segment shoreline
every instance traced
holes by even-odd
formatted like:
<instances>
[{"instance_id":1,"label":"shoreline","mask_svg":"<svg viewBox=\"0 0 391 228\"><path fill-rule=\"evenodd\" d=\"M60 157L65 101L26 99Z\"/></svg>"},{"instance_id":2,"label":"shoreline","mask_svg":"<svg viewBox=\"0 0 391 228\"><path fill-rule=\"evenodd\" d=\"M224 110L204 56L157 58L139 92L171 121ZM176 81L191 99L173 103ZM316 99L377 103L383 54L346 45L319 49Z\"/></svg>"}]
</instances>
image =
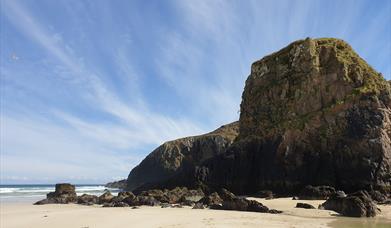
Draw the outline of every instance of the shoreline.
<instances>
[{"instance_id":1,"label":"shoreline","mask_svg":"<svg viewBox=\"0 0 391 228\"><path fill-rule=\"evenodd\" d=\"M2 228L25 227L65 227L85 228L100 227L123 227L131 225L133 227L238 227L323 227L362 227L369 225L372 227L386 227L391 225L391 206L387 206L379 205L382 211L376 218L349 218L336 216L336 212L324 210L295 208L296 202L304 202L316 206L324 201L320 200L293 200L290 198L280 198L268 200L252 197L248 199L254 199L271 208L275 209L282 210L283 214L276 214L249 212L229 211L205 209L191 209L190 207L178 208L162 208L158 207L142 206L138 209L132 209L128 207L120 208L103 208L97 205L91 206L86 206L74 204L60 204L34 205L27 203L20 202L16 203L10 202L0 204L0 225Z\"/></svg>"}]
</instances>

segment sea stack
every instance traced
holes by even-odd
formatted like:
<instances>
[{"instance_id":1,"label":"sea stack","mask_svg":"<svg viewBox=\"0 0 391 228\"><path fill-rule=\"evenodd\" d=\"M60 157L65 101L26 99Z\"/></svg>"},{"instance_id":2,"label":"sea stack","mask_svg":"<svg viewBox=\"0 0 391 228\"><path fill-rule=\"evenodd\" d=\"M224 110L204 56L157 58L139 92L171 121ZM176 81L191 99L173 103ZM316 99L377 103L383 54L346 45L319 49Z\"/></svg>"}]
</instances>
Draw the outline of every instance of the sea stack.
<instances>
[{"instance_id":1,"label":"sea stack","mask_svg":"<svg viewBox=\"0 0 391 228\"><path fill-rule=\"evenodd\" d=\"M209 172L208 182L214 186L224 185L233 191L243 193L254 192L260 189L269 189L280 192L289 192L296 191L306 185L326 185L350 192L361 189L389 191L391 184L391 114L391 96L390 85L385 79L354 52L350 45L341 40L329 38L317 39L306 39L292 43L279 51L267 56L252 64L251 73L246 82L242 98L239 126L239 136L228 152L206 164Z\"/></svg>"},{"instance_id":2,"label":"sea stack","mask_svg":"<svg viewBox=\"0 0 391 228\"><path fill-rule=\"evenodd\" d=\"M255 193L261 190L269 190L283 194L297 193L307 185L319 186L323 185L350 192L363 189L370 190L379 190L386 193L391 189L391 96L390 83L370 66L344 41L332 38L312 39L308 38L291 43L286 47L253 63L251 67L251 73L246 81L242 99L238 135L232 143L227 143L214 152L212 147L194 146L194 141L183 143L179 146L173 145L173 149L167 150L167 145L154 151L137 167L129 174L128 187L134 187L133 183L144 184L150 181L156 183L160 181L160 187L189 185L202 187L213 191L223 187L239 194ZM181 165L175 165L173 169L168 169L170 164L181 164L185 157L190 169L176 169ZM144 180L137 174L141 167L152 167L146 173ZM209 151L204 159L194 159L200 154L205 154L205 147ZM171 170L175 170L174 176Z\"/></svg>"}]
</instances>

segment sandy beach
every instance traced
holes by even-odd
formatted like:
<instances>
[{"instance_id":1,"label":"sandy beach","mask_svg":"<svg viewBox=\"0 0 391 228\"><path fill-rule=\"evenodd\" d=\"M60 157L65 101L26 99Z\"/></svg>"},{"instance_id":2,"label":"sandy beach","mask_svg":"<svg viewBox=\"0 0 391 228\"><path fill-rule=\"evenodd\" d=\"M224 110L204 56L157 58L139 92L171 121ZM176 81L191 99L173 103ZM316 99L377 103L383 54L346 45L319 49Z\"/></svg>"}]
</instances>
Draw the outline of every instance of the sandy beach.
<instances>
[{"instance_id":1,"label":"sandy beach","mask_svg":"<svg viewBox=\"0 0 391 228\"><path fill-rule=\"evenodd\" d=\"M324 210L295 208L296 202L306 202L316 207L324 201L312 200L301 200L297 201L290 198L271 199L270 200L256 199L268 207L284 211L284 214L274 214L232 211L224 211L204 209L205 210L196 210L189 207L179 208L166 208L142 206L138 209L124 208L102 208L99 206L85 206L73 204L63 205L34 205L24 202L18 203L2 202L0 210L0 226L3 228L22 228L26 227L33 228L37 227L44 228L48 227L65 228L72 228L143 227L159 227L163 228L176 227L313 227L391 227L391 206L378 206L382 210L381 214L374 218L349 218L337 216L335 212Z\"/></svg>"}]
</instances>

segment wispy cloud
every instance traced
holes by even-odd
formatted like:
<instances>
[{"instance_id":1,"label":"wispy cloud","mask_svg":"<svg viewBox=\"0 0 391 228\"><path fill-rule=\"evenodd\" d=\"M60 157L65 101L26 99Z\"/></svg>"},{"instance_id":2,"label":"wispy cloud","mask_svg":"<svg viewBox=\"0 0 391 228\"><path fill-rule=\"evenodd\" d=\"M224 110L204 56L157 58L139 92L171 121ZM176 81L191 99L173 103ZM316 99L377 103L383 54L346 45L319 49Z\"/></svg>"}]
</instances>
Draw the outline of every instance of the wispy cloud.
<instances>
[{"instance_id":1,"label":"wispy cloud","mask_svg":"<svg viewBox=\"0 0 391 228\"><path fill-rule=\"evenodd\" d=\"M22 164L27 159L38 162L44 168L38 169L32 165L21 169L34 169L35 174L39 175L44 171L56 167L55 173L59 172L58 167L62 165L69 167L69 169L64 168L62 172L75 175L76 168L69 165L66 161L81 163L88 167L115 166L115 163L120 163L122 167L130 159L122 159L127 156L119 156L111 151L133 150L146 145L156 145L165 141L190 134L196 134L202 132L200 128L191 121L184 118L172 118L150 111L146 105L141 102L134 103L130 106L123 102L114 91L110 90L101 79L102 75L93 68L89 68L79 61L80 57L76 56L69 45L65 43L59 35L50 33L34 19L26 9L16 1L8 1L3 8L8 19L30 39L36 42L49 54L55 57L63 67L66 67L76 86L84 90L80 98L89 105L100 111L108 114L116 118L111 121L94 122L65 111L49 110L49 115L62 121L67 125L62 125L57 122L41 122L32 114L21 119L16 119L8 114L2 114L2 155L6 172L16 172L14 165L18 161ZM130 63L126 63L126 57L119 52L116 59L121 72L134 79L135 74L130 67ZM142 100L141 94L133 92L134 100ZM37 156L47 156L49 159L31 159ZM90 161L85 159L89 157L93 158L94 162L99 161L95 166ZM126 164L126 170L121 170L125 176L130 166ZM57 164L50 167L49 162ZM97 174L90 173L91 178ZM24 157L25 153L32 157ZM17 156L18 152L22 156Z\"/></svg>"}]
</instances>

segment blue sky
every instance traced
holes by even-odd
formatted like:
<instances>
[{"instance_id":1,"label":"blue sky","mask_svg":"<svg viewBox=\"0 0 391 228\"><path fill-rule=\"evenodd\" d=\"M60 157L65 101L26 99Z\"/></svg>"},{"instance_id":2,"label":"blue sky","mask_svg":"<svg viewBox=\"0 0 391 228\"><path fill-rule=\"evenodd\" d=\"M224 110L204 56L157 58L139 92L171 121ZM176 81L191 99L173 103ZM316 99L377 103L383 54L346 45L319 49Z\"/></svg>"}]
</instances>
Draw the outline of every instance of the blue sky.
<instances>
[{"instance_id":1,"label":"blue sky","mask_svg":"<svg viewBox=\"0 0 391 228\"><path fill-rule=\"evenodd\" d=\"M154 1L62 0L1 0L0 63L1 83L0 142L0 183L53 183L63 181L78 183L102 183L115 179L126 177L131 168L138 164L150 151L163 142L180 137L207 132L221 125L238 119L238 111L245 80L249 74L251 63L295 40L310 37L337 37L348 41L359 54L387 78L391 80L391 0L318 1L310 0L260 1L217 1L183 0L179 1L159 0Z\"/></svg>"}]
</instances>

